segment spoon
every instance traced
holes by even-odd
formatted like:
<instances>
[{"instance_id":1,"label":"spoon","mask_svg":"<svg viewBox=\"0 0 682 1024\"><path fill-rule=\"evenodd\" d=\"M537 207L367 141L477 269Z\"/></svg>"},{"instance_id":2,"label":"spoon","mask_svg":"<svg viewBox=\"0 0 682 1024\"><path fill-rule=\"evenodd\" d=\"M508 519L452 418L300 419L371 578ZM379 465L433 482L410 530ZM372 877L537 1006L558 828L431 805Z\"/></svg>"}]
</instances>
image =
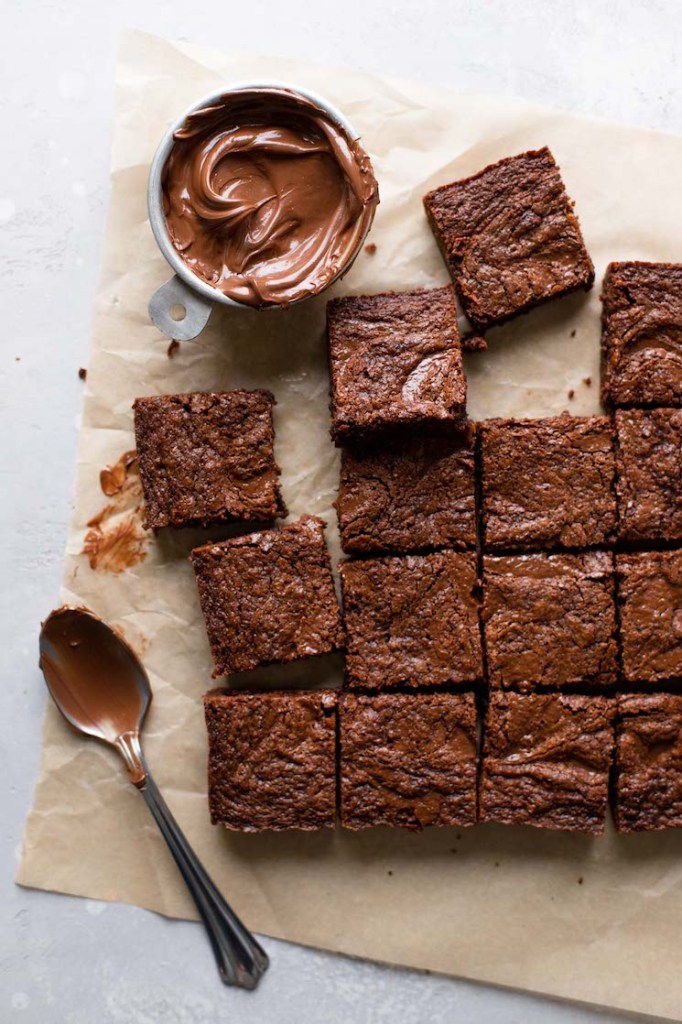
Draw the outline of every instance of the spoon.
<instances>
[{"instance_id":1,"label":"spoon","mask_svg":"<svg viewBox=\"0 0 682 1024\"><path fill-rule=\"evenodd\" d=\"M134 651L108 626L88 609L63 607L51 613L42 626L40 636L40 665L50 692L61 713L76 730L113 746L125 762L130 781L142 794L178 866L205 926L223 983L254 990L268 965L268 957L256 940L225 901L196 856L167 806L146 765L140 746L140 729L152 697L149 679Z\"/></svg>"}]
</instances>

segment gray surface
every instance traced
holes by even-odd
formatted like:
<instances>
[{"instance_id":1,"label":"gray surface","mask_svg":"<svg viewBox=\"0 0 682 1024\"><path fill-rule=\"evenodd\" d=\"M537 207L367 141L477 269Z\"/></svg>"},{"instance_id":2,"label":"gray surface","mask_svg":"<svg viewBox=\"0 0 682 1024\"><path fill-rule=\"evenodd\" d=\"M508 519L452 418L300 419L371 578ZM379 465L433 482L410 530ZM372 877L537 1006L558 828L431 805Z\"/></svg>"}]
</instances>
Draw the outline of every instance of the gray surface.
<instances>
[{"instance_id":1,"label":"gray surface","mask_svg":"<svg viewBox=\"0 0 682 1024\"><path fill-rule=\"evenodd\" d=\"M0 166L0 244L2 255L0 366L0 487L4 544L0 553L2 653L0 724L5 761L1 843L3 904L0 916L0 1020L35 1022L200 1024L225 1020L272 1024L364 1022L583 1022L618 1018L455 981L373 966L267 941L274 967L255 997L221 988L200 928L130 908L19 890L11 884L37 767L44 692L36 666L37 623L55 602L70 506L81 390L76 368L85 365L108 186L108 154L117 32L127 25L223 47L300 56L432 81L455 88L517 95L530 100L671 131L682 131L682 74L678 57L682 26L682 5L674 0L467 2L461 0L375 1L296 0L193 5L176 0L97 2L90 0L3 2L0 80L3 156Z\"/></svg>"}]
</instances>

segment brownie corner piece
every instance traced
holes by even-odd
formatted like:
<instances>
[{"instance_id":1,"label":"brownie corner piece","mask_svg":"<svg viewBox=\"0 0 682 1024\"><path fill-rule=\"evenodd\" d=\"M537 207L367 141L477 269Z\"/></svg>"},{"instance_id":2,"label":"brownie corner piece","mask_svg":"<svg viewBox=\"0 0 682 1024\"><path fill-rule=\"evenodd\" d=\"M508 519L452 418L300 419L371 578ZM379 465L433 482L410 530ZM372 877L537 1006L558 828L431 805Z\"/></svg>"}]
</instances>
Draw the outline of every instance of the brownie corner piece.
<instances>
[{"instance_id":1,"label":"brownie corner piece","mask_svg":"<svg viewBox=\"0 0 682 1024\"><path fill-rule=\"evenodd\" d=\"M473 430L462 436L439 432L425 437L384 439L374 444L362 443L342 448L339 490L336 505L342 550L349 554L401 553L446 547L472 549L476 546L476 511Z\"/></svg>"},{"instance_id":2,"label":"brownie corner piece","mask_svg":"<svg viewBox=\"0 0 682 1024\"><path fill-rule=\"evenodd\" d=\"M339 711L340 755L340 813L342 827L355 830L382 825L417 830L429 826L469 826L476 822L476 790L477 752L475 700L472 693L403 694L389 693L377 695L342 694Z\"/></svg>"},{"instance_id":3,"label":"brownie corner piece","mask_svg":"<svg viewBox=\"0 0 682 1024\"><path fill-rule=\"evenodd\" d=\"M475 553L446 550L424 555L391 556L341 563L340 569L346 630L346 679L349 689L372 691L476 683L483 677L483 666L478 614L478 584Z\"/></svg>"},{"instance_id":4,"label":"brownie corner piece","mask_svg":"<svg viewBox=\"0 0 682 1024\"><path fill-rule=\"evenodd\" d=\"M524 824L549 829L599 834L604 830L608 798L609 774L613 758L615 701L609 697L560 694L520 694L512 692L494 692L491 696L484 727L483 758L479 789L479 821L516 825Z\"/></svg>"},{"instance_id":5,"label":"brownie corner piece","mask_svg":"<svg viewBox=\"0 0 682 1024\"><path fill-rule=\"evenodd\" d=\"M500 160L472 176L435 189L424 197L426 212L467 316L477 331L484 331L544 302L579 289L590 289L594 280L594 267L585 246L579 225L556 163L549 149L545 147Z\"/></svg>"},{"instance_id":6,"label":"brownie corner piece","mask_svg":"<svg viewBox=\"0 0 682 1024\"><path fill-rule=\"evenodd\" d=\"M489 680L492 688L528 691L551 687L562 689L579 686L597 689L614 684L617 679L618 661L614 563L613 554L602 551L591 551L579 554L548 554L543 552L500 556L483 556L483 598L482 619Z\"/></svg>"},{"instance_id":7,"label":"brownie corner piece","mask_svg":"<svg viewBox=\"0 0 682 1024\"><path fill-rule=\"evenodd\" d=\"M239 521L263 522L287 515L279 484L280 471L274 457L273 394L264 390L237 390L217 393L199 392L137 398L133 404L135 434L147 527L154 529Z\"/></svg>"},{"instance_id":8,"label":"brownie corner piece","mask_svg":"<svg viewBox=\"0 0 682 1024\"><path fill-rule=\"evenodd\" d=\"M616 555L622 666L624 678L628 683L656 687L682 678L682 549L620 553Z\"/></svg>"},{"instance_id":9,"label":"brownie corner piece","mask_svg":"<svg viewBox=\"0 0 682 1024\"><path fill-rule=\"evenodd\" d=\"M624 542L651 541L682 541L682 408L637 409L629 408L615 410L618 516L618 536Z\"/></svg>"},{"instance_id":10,"label":"brownie corner piece","mask_svg":"<svg viewBox=\"0 0 682 1024\"><path fill-rule=\"evenodd\" d=\"M647 831L682 826L682 695L666 693L637 694L632 693L619 696L616 753L616 775L614 817L619 832Z\"/></svg>"},{"instance_id":11,"label":"brownie corner piece","mask_svg":"<svg viewBox=\"0 0 682 1024\"><path fill-rule=\"evenodd\" d=\"M630 406L682 406L682 264L631 261L611 263L607 268L602 287L601 392L606 407Z\"/></svg>"},{"instance_id":12,"label":"brownie corner piece","mask_svg":"<svg viewBox=\"0 0 682 1024\"><path fill-rule=\"evenodd\" d=\"M201 606L214 662L214 677L249 670L265 664L286 662L335 650L343 644L343 631L324 534L324 522L316 517L305 516L278 529L262 531L194 549L190 557L195 572Z\"/></svg>"},{"instance_id":13,"label":"brownie corner piece","mask_svg":"<svg viewBox=\"0 0 682 1024\"><path fill-rule=\"evenodd\" d=\"M334 826L336 798L336 718L337 696L333 691L257 692L209 693L203 698L209 749L208 772L208 796L211 821L237 831L282 830L287 829L310 830Z\"/></svg>"},{"instance_id":14,"label":"brownie corner piece","mask_svg":"<svg viewBox=\"0 0 682 1024\"><path fill-rule=\"evenodd\" d=\"M611 422L607 416L574 417L563 415L538 419L490 420L479 425L482 477L482 527L485 550L581 549L612 544L616 532L615 455Z\"/></svg>"},{"instance_id":15,"label":"brownie corner piece","mask_svg":"<svg viewBox=\"0 0 682 1024\"><path fill-rule=\"evenodd\" d=\"M462 349L457 324L454 294L449 287L338 298L327 303L327 328L331 389L332 437L338 443L380 432L406 427L461 426L466 419L466 382L462 360Z\"/></svg>"}]
</instances>

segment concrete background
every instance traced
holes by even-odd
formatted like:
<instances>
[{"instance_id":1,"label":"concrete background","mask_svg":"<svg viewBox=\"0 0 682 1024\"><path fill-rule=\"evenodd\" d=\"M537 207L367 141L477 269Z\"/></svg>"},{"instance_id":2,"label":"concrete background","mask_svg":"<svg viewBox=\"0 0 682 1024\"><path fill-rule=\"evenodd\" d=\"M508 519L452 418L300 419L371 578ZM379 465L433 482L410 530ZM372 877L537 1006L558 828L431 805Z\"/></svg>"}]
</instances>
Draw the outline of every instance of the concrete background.
<instances>
[{"instance_id":1,"label":"concrete background","mask_svg":"<svg viewBox=\"0 0 682 1024\"><path fill-rule=\"evenodd\" d=\"M71 496L82 385L76 370L87 362L91 315L108 192L108 157L117 33L126 25L229 49L299 56L438 83L450 88L503 94L667 131L682 132L682 4L676 0L518 0L514 3L454 0L344 0L192 4L174 0L97 3L92 0L2 0L0 99L3 157L0 163L0 318L0 496L4 543L0 549L0 627L2 634L0 721L4 757L1 835L2 909L0 916L0 1021L40 1024L214 1024L219 1021L279 1024L401 1021L583 1024L620 1018L462 982L375 966L267 940L273 967L255 996L222 988L201 929L126 907L20 890L12 882L38 762L40 729L45 693L37 666L37 626L56 601Z\"/></svg>"}]
</instances>

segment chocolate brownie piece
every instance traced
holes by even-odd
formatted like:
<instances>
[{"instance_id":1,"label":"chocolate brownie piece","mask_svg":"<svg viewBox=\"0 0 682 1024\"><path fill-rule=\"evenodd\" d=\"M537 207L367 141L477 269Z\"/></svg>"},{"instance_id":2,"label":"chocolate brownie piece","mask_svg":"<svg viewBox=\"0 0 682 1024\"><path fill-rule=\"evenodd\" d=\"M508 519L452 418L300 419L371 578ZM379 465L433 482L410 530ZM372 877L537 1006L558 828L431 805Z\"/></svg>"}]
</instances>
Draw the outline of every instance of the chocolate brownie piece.
<instances>
[{"instance_id":1,"label":"chocolate brownie piece","mask_svg":"<svg viewBox=\"0 0 682 1024\"><path fill-rule=\"evenodd\" d=\"M209 693L203 698L209 746L208 775L208 797L212 823L242 831L297 829L309 830L334 826L336 794L336 693L329 691L305 692Z\"/></svg>"},{"instance_id":2,"label":"chocolate brownie piece","mask_svg":"<svg viewBox=\"0 0 682 1024\"><path fill-rule=\"evenodd\" d=\"M682 551L645 552L616 555L616 563L620 612L621 651L624 678L631 683L652 685L682 677Z\"/></svg>"},{"instance_id":3,"label":"chocolate brownie piece","mask_svg":"<svg viewBox=\"0 0 682 1024\"><path fill-rule=\"evenodd\" d=\"M618 535L624 541L682 540L682 409L655 409L651 410L629 409L617 411L615 415L618 517Z\"/></svg>"},{"instance_id":4,"label":"chocolate brownie piece","mask_svg":"<svg viewBox=\"0 0 682 1024\"><path fill-rule=\"evenodd\" d=\"M336 503L342 547L346 553L405 552L438 547L474 548L476 540L475 478L473 438L440 434L410 439L395 438L370 445L358 445L342 450L340 486Z\"/></svg>"},{"instance_id":5,"label":"chocolate brownie piece","mask_svg":"<svg viewBox=\"0 0 682 1024\"><path fill-rule=\"evenodd\" d=\"M235 391L220 393L191 393L138 398L134 403L135 432L147 527L156 529L167 526L180 527L238 520L267 521L287 514L279 489L279 468L274 460L273 395L268 391Z\"/></svg>"},{"instance_id":6,"label":"chocolate brownie piece","mask_svg":"<svg viewBox=\"0 0 682 1024\"><path fill-rule=\"evenodd\" d=\"M602 292L602 398L605 406L682 406L682 264L634 262L610 263L604 278Z\"/></svg>"},{"instance_id":7,"label":"chocolate brownie piece","mask_svg":"<svg viewBox=\"0 0 682 1024\"><path fill-rule=\"evenodd\" d=\"M519 550L592 547L611 542L616 527L615 458L611 426L608 417L574 417L565 416L531 420L492 420L480 426L482 471L482 517L485 548Z\"/></svg>"},{"instance_id":8,"label":"chocolate brownie piece","mask_svg":"<svg viewBox=\"0 0 682 1024\"><path fill-rule=\"evenodd\" d=\"M616 617L613 555L596 551L583 554L531 554L483 558L483 586L484 596L482 616L489 678L493 687L531 690L537 686L607 685L617 681Z\"/></svg>"},{"instance_id":9,"label":"chocolate brownie piece","mask_svg":"<svg viewBox=\"0 0 682 1024\"><path fill-rule=\"evenodd\" d=\"M388 428L461 424L466 415L466 382L463 369L461 343L457 326L454 295L450 287L436 289L340 298L327 303L327 318L332 404L332 436L337 441L346 441L353 437Z\"/></svg>"},{"instance_id":10,"label":"chocolate brownie piece","mask_svg":"<svg viewBox=\"0 0 682 1024\"><path fill-rule=\"evenodd\" d=\"M578 222L552 154L546 147L501 160L471 177L437 188L424 198L426 211L467 316L477 330L483 331L546 301L579 289L590 289L594 280L594 268L585 247Z\"/></svg>"},{"instance_id":11,"label":"chocolate brownie piece","mask_svg":"<svg viewBox=\"0 0 682 1024\"><path fill-rule=\"evenodd\" d=\"M328 652L342 646L343 634L328 554L323 535L324 523L315 517L306 516L277 530L263 531L194 549L190 557L196 576L200 601L215 665L213 677Z\"/></svg>"},{"instance_id":12,"label":"chocolate brownie piece","mask_svg":"<svg viewBox=\"0 0 682 1024\"><path fill-rule=\"evenodd\" d=\"M540 827L598 834L603 832L607 806L609 774L614 748L614 699L604 697L557 694L521 694L497 691L492 694L485 723L483 757L479 794L479 817L481 821L531 825Z\"/></svg>"},{"instance_id":13,"label":"chocolate brownie piece","mask_svg":"<svg viewBox=\"0 0 682 1024\"><path fill-rule=\"evenodd\" d=\"M475 702L472 693L384 694L372 696L343 695L339 710L340 732L340 809L342 827L358 829L382 825L418 830L429 825L473 825L476 819L476 783L477 767Z\"/></svg>"},{"instance_id":14,"label":"chocolate brownie piece","mask_svg":"<svg viewBox=\"0 0 682 1024\"><path fill-rule=\"evenodd\" d=\"M431 554L381 558L345 563L340 566L347 637L347 684L354 689L380 690L393 687L413 687L475 682L482 677L482 657L477 612L478 608L475 554L442 551Z\"/></svg>"},{"instance_id":15,"label":"chocolate brownie piece","mask_svg":"<svg viewBox=\"0 0 682 1024\"><path fill-rule=\"evenodd\" d=\"M614 814L617 829L622 833L682 826L682 696L663 693L622 695L618 701L619 718L616 752L616 795Z\"/></svg>"}]
</instances>

